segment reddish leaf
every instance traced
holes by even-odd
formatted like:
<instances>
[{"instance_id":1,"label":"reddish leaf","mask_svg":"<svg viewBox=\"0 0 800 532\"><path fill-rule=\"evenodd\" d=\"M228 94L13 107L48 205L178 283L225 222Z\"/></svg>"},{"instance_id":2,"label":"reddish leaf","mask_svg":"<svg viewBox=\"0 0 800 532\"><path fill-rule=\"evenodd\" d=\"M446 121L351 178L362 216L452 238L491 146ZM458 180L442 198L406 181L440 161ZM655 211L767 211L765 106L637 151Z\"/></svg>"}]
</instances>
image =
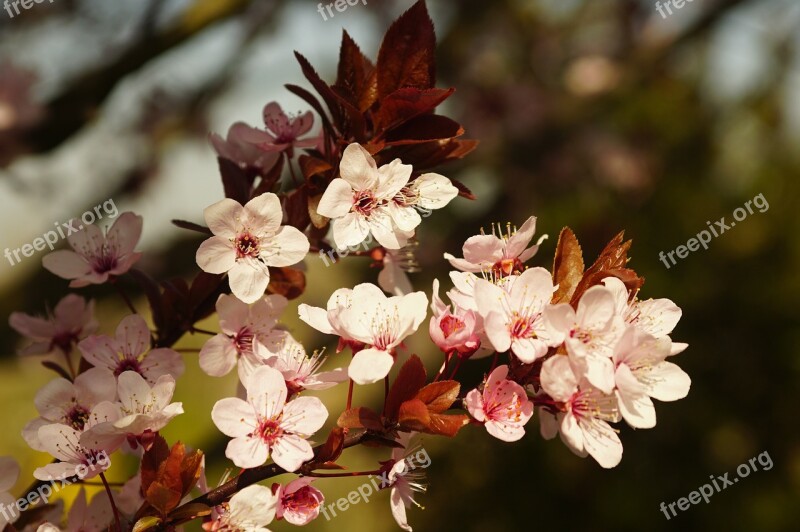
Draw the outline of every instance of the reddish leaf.
<instances>
[{"instance_id":1,"label":"reddish leaf","mask_svg":"<svg viewBox=\"0 0 800 532\"><path fill-rule=\"evenodd\" d=\"M197 483L202 472L203 456L202 451L195 450L184 456L181 462L181 471L180 471L182 487L182 496L186 496Z\"/></svg>"},{"instance_id":2,"label":"reddish leaf","mask_svg":"<svg viewBox=\"0 0 800 532\"><path fill-rule=\"evenodd\" d=\"M628 260L627 253L632 243L631 239L623 242L624 231L616 235L605 247L596 261L586 270L571 299L571 304L575 307L585 291L592 286L600 284L603 278L611 276L617 277L625 283L629 291L635 292L643 285L644 279L638 276L634 270L626 268Z\"/></svg>"},{"instance_id":3,"label":"reddish leaf","mask_svg":"<svg viewBox=\"0 0 800 532\"><path fill-rule=\"evenodd\" d=\"M431 422L431 416L425 403L418 399L412 399L401 404L398 414L398 421L402 429L424 432L426 432Z\"/></svg>"},{"instance_id":4,"label":"reddish leaf","mask_svg":"<svg viewBox=\"0 0 800 532\"><path fill-rule=\"evenodd\" d=\"M56 363L50 360L46 360L41 362L42 366L53 371L63 378L68 380L72 380L72 378L68 372L63 368Z\"/></svg>"},{"instance_id":5,"label":"reddish leaf","mask_svg":"<svg viewBox=\"0 0 800 532\"><path fill-rule=\"evenodd\" d=\"M147 490L152 482L157 479L160 465L166 461L170 454L170 449L165 439L159 435L155 440L149 450L144 453L141 465L141 486L143 492Z\"/></svg>"},{"instance_id":6,"label":"reddish leaf","mask_svg":"<svg viewBox=\"0 0 800 532\"><path fill-rule=\"evenodd\" d=\"M319 194L308 199L308 211L311 222L314 227L318 229L321 229L326 227L329 221L327 217L320 215L317 210L321 199L323 195Z\"/></svg>"},{"instance_id":7,"label":"reddish leaf","mask_svg":"<svg viewBox=\"0 0 800 532\"><path fill-rule=\"evenodd\" d=\"M154 481L149 487L145 493L145 498L150 505L158 511L161 516L167 516L171 510L177 507L181 499L181 493L165 485L158 481Z\"/></svg>"},{"instance_id":8,"label":"reddish leaf","mask_svg":"<svg viewBox=\"0 0 800 532\"><path fill-rule=\"evenodd\" d=\"M352 103L363 113L373 105L377 98L377 79L375 67L363 54L357 45L345 30L343 33L336 85L346 87L353 97Z\"/></svg>"},{"instance_id":9,"label":"reddish leaf","mask_svg":"<svg viewBox=\"0 0 800 532\"><path fill-rule=\"evenodd\" d=\"M302 172L306 179L311 177L328 171L333 168L331 164L324 160L307 155L301 155L299 158L299 164Z\"/></svg>"},{"instance_id":10,"label":"reddish leaf","mask_svg":"<svg viewBox=\"0 0 800 532\"><path fill-rule=\"evenodd\" d=\"M455 179L451 179L451 183L457 188L459 192L459 196L463 197L470 200L476 200L477 198L469 188L461 182Z\"/></svg>"},{"instance_id":11,"label":"reddish leaf","mask_svg":"<svg viewBox=\"0 0 800 532\"><path fill-rule=\"evenodd\" d=\"M404 402L415 398L420 389L424 386L427 378L425 369L420 359L416 355L412 355L403 365L389 391L384 408L384 416L391 420L396 420L401 404Z\"/></svg>"},{"instance_id":12,"label":"reddish leaf","mask_svg":"<svg viewBox=\"0 0 800 532\"><path fill-rule=\"evenodd\" d=\"M343 429L339 427L335 427L331 431L326 441L323 445L316 448L315 452L314 461L323 464L333 462L339 458L344 448L344 433Z\"/></svg>"},{"instance_id":13,"label":"reddish leaf","mask_svg":"<svg viewBox=\"0 0 800 532\"><path fill-rule=\"evenodd\" d=\"M283 206L286 212L286 224L295 227L301 231L305 231L311 221L308 210L308 187L302 186L289 193L283 200Z\"/></svg>"},{"instance_id":14,"label":"reddish leaf","mask_svg":"<svg viewBox=\"0 0 800 532\"><path fill-rule=\"evenodd\" d=\"M560 232L555 254L553 268L553 278L558 287L552 298L552 303L569 302L584 273L584 264L582 250L574 233L570 228L566 227Z\"/></svg>"},{"instance_id":15,"label":"reddish leaf","mask_svg":"<svg viewBox=\"0 0 800 532\"><path fill-rule=\"evenodd\" d=\"M435 46L436 42L434 26L423 0L420 0L391 25L384 38L378 55L377 66L378 77L377 81L379 98L384 98L396 90L405 87L424 89L433 87L435 83Z\"/></svg>"},{"instance_id":16,"label":"reddish leaf","mask_svg":"<svg viewBox=\"0 0 800 532\"><path fill-rule=\"evenodd\" d=\"M448 437L454 437L460 429L469 424L469 417L465 414L446 415L438 414L431 414L430 418L430 422L425 432L436 435L440 435Z\"/></svg>"},{"instance_id":17,"label":"reddish leaf","mask_svg":"<svg viewBox=\"0 0 800 532\"><path fill-rule=\"evenodd\" d=\"M335 136L335 132L332 126L329 118L327 114L317 98L311 93L305 89L296 85L286 83L285 88L305 101L317 112L321 119L323 126L330 136Z\"/></svg>"},{"instance_id":18,"label":"reddish leaf","mask_svg":"<svg viewBox=\"0 0 800 532\"><path fill-rule=\"evenodd\" d=\"M164 318L162 297L160 288L156 281L147 274L134 268L129 271L130 275L135 279L146 296L151 310L152 318L157 330L160 331L165 328L166 324Z\"/></svg>"},{"instance_id":19,"label":"reddish leaf","mask_svg":"<svg viewBox=\"0 0 800 532\"><path fill-rule=\"evenodd\" d=\"M298 270L290 268L276 268L270 267L270 282L267 289L267 293L272 294L280 294L290 300L295 299L305 292L306 280L304 273Z\"/></svg>"},{"instance_id":20,"label":"reddish leaf","mask_svg":"<svg viewBox=\"0 0 800 532\"><path fill-rule=\"evenodd\" d=\"M402 88L392 93L381 101L380 107L376 113L376 129L380 131L390 129L421 115L432 112L435 108L452 94L456 89L430 89Z\"/></svg>"},{"instance_id":21,"label":"reddish leaf","mask_svg":"<svg viewBox=\"0 0 800 532\"><path fill-rule=\"evenodd\" d=\"M379 415L370 409L365 407L358 407L344 411L337 420L337 426L344 428L363 428L376 431L383 431L384 428Z\"/></svg>"},{"instance_id":22,"label":"reddish leaf","mask_svg":"<svg viewBox=\"0 0 800 532\"><path fill-rule=\"evenodd\" d=\"M391 146L421 143L437 140L444 140L460 136L464 134L464 130L460 124L449 118L439 115L428 114L419 116L398 127L391 130L385 135L386 145Z\"/></svg>"},{"instance_id":23,"label":"reddish leaf","mask_svg":"<svg viewBox=\"0 0 800 532\"><path fill-rule=\"evenodd\" d=\"M239 165L234 162L218 156L218 163L224 189L225 197L233 199L241 204L245 204L249 199L250 188L252 183L247 174Z\"/></svg>"},{"instance_id":24,"label":"reddish leaf","mask_svg":"<svg viewBox=\"0 0 800 532\"><path fill-rule=\"evenodd\" d=\"M456 381L437 381L422 388L417 395L416 398L424 403L430 412L438 414L445 411L450 408L457 398L460 390L460 383Z\"/></svg>"},{"instance_id":25,"label":"reddish leaf","mask_svg":"<svg viewBox=\"0 0 800 532\"><path fill-rule=\"evenodd\" d=\"M256 197L268 192L272 192L282 175L285 159L284 157L278 157L275 163L268 172L264 175L262 177L257 188L252 193L251 197Z\"/></svg>"}]
</instances>

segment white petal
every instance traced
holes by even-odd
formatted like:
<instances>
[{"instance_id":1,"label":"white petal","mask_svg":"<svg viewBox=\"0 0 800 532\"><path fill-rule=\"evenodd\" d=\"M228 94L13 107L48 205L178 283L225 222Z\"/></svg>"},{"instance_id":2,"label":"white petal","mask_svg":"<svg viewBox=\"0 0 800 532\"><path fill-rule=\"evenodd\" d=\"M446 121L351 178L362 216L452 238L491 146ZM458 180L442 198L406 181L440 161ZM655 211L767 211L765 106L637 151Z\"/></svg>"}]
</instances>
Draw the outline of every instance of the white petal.
<instances>
[{"instance_id":1,"label":"white petal","mask_svg":"<svg viewBox=\"0 0 800 532\"><path fill-rule=\"evenodd\" d=\"M221 274L230 270L236 264L236 253L231 242L226 238L219 236L215 236L206 240L201 244L196 253L196 261L198 265L203 271L214 274Z\"/></svg>"},{"instance_id":2,"label":"white petal","mask_svg":"<svg viewBox=\"0 0 800 532\"><path fill-rule=\"evenodd\" d=\"M270 241L265 249L261 251L261 256L267 265L277 267L287 267L298 263L302 261L308 253L310 246L308 239L303 233L296 228L291 226L283 226Z\"/></svg>"},{"instance_id":3,"label":"white petal","mask_svg":"<svg viewBox=\"0 0 800 532\"><path fill-rule=\"evenodd\" d=\"M239 219L241 218L243 209L242 205L230 198L226 198L204 209L204 218L209 228L213 234L227 239L235 237L240 224Z\"/></svg>"},{"instance_id":4,"label":"white petal","mask_svg":"<svg viewBox=\"0 0 800 532\"><path fill-rule=\"evenodd\" d=\"M458 190L447 177L434 173L427 173L420 176L411 183L419 195L418 204L422 207L428 209L439 209L444 207L452 200L458 196Z\"/></svg>"},{"instance_id":5,"label":"white petal","mask_svg":"<svg viewBox=\"0 0 800 532\"><path fill-rule=\"evenodd\" d=\"M349 246L355 246L363 242L368 236L370 231L370 227L365 218L361 215L355 212L351 212L340 218L333 220L332 224L334 242L339 249L343 249Z\"/></svg>"},{"instance_id":6,"label":"white petal","mask_svg":"<svg viewBox=\"0 0 800 532\"><path fill-rule=\"evenodd\" d=\"M354 192L350 184L342 178L335 178L328 186L322 196L317 207L317 212L319 215L334 219L344 217L351 209L353 204Z\"/></svg>"},{"instance_id":7,"label":"white petal","mask_svg":"<svg viewBox=\"0 0 800 532\"><path fill-rule=\"evenodd\" d=\"M543 364L540 376L542 388L555 400L565 402L578 390L578 380L567 357L562 355L557 355L546 360Z\"/></svg>"},{"instance_id":8,"label":"white petal","mask_svg":"<svg viewBox=\"0 0 800 532\"><path fill-rule=\"evenodd\" d=\"M353 189L359 191L369 189L374 189L377 184L378 179L377 166L373 158L363 147L356 143L352 143L346 147L343 153L339 168L341 177L351 185Z\"/></svg>"},{"instance_id":9,"label":"white petal","mask_svg":"<svg viewBox=\"0 0 800 532\"><path fill-rule=\"evenodd\" d=\"M251 259L245 259L235 263L229 272L229 284L234 295L244 302L249 304L255 302L263 296L269 283L269 272L267 268L256 261Z\"/></svg>"},{"instance_id":10,"label":"white petal","mask_svg":"<svg viewBox=\"0 0 800 532\"><path fill-rule=\"evenodd\" d=\"M358 384L369 384L377 382L387 376L394 363L394 358L387 352L372 348L362 350L353 357L348 370L348 374L351 379Z\"/></svg>"},{"instance_id":11,"label":"white petal","mask_svg":"<svg viewBox=\"0 0 800 532\"><path fill-rule=\"evenodd\" d=\"M684 398L688 394L691 383L691 379L683 370L673 363L667 362L663 362L651 368L647 374L647 390L649 395L661 401L674 401Z\"/></svg>"},{"instance_id":12,"label":"white petal","mask_svg":"<svg viewBox=\"0 0 800 532\"><path fill-rule=\"evenodd\" d=\"M280 226L283 217L283 213L280 201L276 195L272 193L264 193L250 200L244 207L244 213L251 228L257 232L270 234L276 232Z\"/></svg>"}]
</instances>

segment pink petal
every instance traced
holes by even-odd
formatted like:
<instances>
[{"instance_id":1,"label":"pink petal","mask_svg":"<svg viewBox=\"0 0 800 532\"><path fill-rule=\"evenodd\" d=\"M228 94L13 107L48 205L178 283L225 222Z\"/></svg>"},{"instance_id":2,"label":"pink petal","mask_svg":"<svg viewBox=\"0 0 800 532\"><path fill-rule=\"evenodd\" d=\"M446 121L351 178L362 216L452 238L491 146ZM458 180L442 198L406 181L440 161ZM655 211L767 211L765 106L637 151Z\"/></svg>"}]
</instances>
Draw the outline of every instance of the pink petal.
<instances>
[{"instance_id":1,"label":"pink petal","mask_svg":"<svg viewBox=\"0 0 800 532\"><path fill-rule=\"evenodd\" d=\"M321 429L328 417L328 411L318 397L299 397L287 403L283 409L283 420L280 425L285 430L296 434L311 435Z\"/></svg>"},{"instance_id":2,"label":"pink petal","mask_svg":"<svg viewBox=\"0 0 800 532\"><path fill-rule=\"evenodd\" d=\"M348 369L348 376L357 384L369 384L377 382L387 376L394 363L394 359L388 352L372 348L360 350L353 358Z\"/></svg>"},{"instance_id":3,"label":"pink petal","mask_svg":"<svg viewBox=\"0 0 800 532\"><path fill-rule=\"evenodd\" d=\"M234 238L239 230L243 213L243 206L231 198L226 198L209 206L204 209L204 218L209 228L214 235L227 239Z\"/></svg>"},{"instance_id":4,"label":"pink petal","mask_svg":"<svg viewBox=\"0 0 800 532\"><path fill-rule=\"evenodd\" d=\"M236 253L230 240L224 237L218 236L214 236L204 241L199 247L196 253L196 261L199 267L204 271L214 274L220 274L228 272L236 263Z\"/></svg>"},{"instance_id":5,"label":"pink petal","mask_svg":"<svg viewBox=\"0 0 800 532\"><path fill-rule=\"evenodd\" d=\"M256 369L245 384L248 401L258 415L269 419L276 418L281 412L285 406L288 393L283 375L276 369L267 366L263 366Z\"/></svg>"},{"instance_id":6,"label":"pink petal","mask_svg":"<svg viewBox=\"0 0 800 532\"><path fill-rule=\"evenodd\" d=\"M219 320L220 327L225 334L234 335L247 325L250 312L249 306L234 296L226 294L221 294L216 303L216 308Z\"/></svg>"},{"instance_id":7,"label":"pink petal","mask_svg":"<svg viewBox=\"0 0 800 532\"><path fill-rule=\"evenodd\" d=\"M127 255L132 253L138 243L141 236L143 221L142 217L131 212L126 212L121 214L108 231L105 241L117 244L116 252L117 256Z\"/></svg>"},{"instance_id":8,"label":"pink petal","mask_svg":"<svg viewBox=\"0 0 800 532\"><path fill-rule=\"evenodd\" d=\"M91 267L87 261L80 255L73 251L65 250L57 250L43 257L42 262L43 267L52 273L64 279L77 279L87 275L92 271Z\"/></svg>"},{"instance_id":9,"label":"pink petal","mask_svg":"<svg viewBox=\"0 0 800 532\"><path fill-rule=\"evenodd\" d=\"M378 177L376 164L373 158L363 147L356 143L352 143L345 148L340 163L340 176L346 181L357 191L372 189L377 185Z\"/></svg>"},{"instance_id":10,"label":"pink petal","mask_svg":"<svg viewBox=\"0 0 800 532\"><path fill-rule=\"evenodd\" d=\"M292 434L284 434L275 444L272 449L272 458L275 463L289 472L296 471L305 462L313 458L314 454L310 444L304 439L299 436Z\"/></svg>"},{"instance_id":11,"label":"pink petal","mask_svg":"<svg viewBox=\"0 0 800 532\"><path fill-rule=\"evenodd\" d=\"M317 214L330 218L340 218L346 215L351 210L353 203L354 191L350 184L342 178L335 178L327 187L317 207Z\"/></svg>"},{"instance_id":12,"label":"pink petal","mask_svg":"<svg viewBox=\"0 0 800 532\"><path fill-rule=\"evenodd\" d=\"M236 366L237 360L237 350L232 340L224 334L218 334L207 341L203 346L199 354L199 364L202 370L207 374L214 377L220 377L226 375Z\"/></svg>"},{"instance_id":13,"label":"pink petal","mask_svg":"<svg viewBox=\"0 0 800 532\"><path fill-rule=\"evenodd\" d=\"M279 230L283 216L283 212L280 201L276 195L272 193L264 193L250 200L244 207L244 211L249 227L253 230L261 235L271 235Z\"/></svg>"},{"instance_id":14,"label":"pink petal","mask_svg":"<svg viewBox=\"0 0 800 532\"><path fill-rule=\"evenodd\" d=\"M270 276L267 267L252 259L243 259L236 262L228 273L229 277L229 284L234 295L244 302L250 304L255 302L264 295L269 283Z\"/></svg>"},{"instance_id":15,"label":"pink petal","mask_svg":"<svg viewBox=\"0 0 800 532\"><path fill-rule=\"evenodd\" d=\"M146 323L142 317L137 314L133 314L124 318L117 327L116 332L116 339L124 354L132 358L137 358L149 348L151 340L151 333Z\"/></svg>"},{"instance_id":16,"label":"pink petal","mask_svg":"<svg viewBox=\"0 0 800 532\"><path fill-rule=\"evenodd\" d=\"M262 251L262 257L267 265L277 267L287 267L298 263L305 259L310 247L308 239L303 233L294 227L290 226L282 226L270 241L267 248Z\"/></svg>"},{"instance_id":17,"label":"pink petal","mask_svg":"<svg viewBox=\"0 0 800 532\"><path fill-rule=\"evenodd\" d=\"M266 444L262 441L256 438L250 437L236 437L229 442L226 448L226 457L232 460L237 467L248 469L262 465L269 457L269 450Z\"/></svg>"},{"instance_id":18,"label":"pink petal","mask_svg":"<svg viewBox=\"0 0 800 532\"><path fill-rule=\"evenodd\" d=\"M252 406L242 399L236 398L226 398L217 401L212 410L211 415L213 422L222 433L232 438L244 437L253 432L257 422L257 418Z\"/></svg>"}]
</instances>

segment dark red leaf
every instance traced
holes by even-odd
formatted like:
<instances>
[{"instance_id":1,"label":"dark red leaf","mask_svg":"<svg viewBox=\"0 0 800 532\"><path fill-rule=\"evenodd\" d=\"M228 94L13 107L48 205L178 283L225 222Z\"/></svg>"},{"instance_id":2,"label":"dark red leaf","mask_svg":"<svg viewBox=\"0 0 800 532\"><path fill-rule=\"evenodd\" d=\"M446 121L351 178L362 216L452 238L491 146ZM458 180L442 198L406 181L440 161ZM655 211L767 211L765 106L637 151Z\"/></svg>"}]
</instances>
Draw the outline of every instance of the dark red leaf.
<instances>
[{"instance_id":1,"label":"dark red leaf","mask_svg":"<svg viewBox=\"0 0 800 532\"><path fill-rule=\"evenodd\" d=\"M151 278L148 274L136 269L132 269L128 271L136 281L146 296L150 306L152 318L157 330L162 331L166 326L165 318L163 310L163 302L160 288L155 280Z\"/></svg>"},{"instance_id":2,"label":"dark red leaf","mask_svg":"<svg viewBox=\"0 0 800 532\"><path fill-rule=\"evenodd\" d=\"M628 260L627 252L632 244L632 240L624 241L624 231L617 234L605 247L596 261L585 271L581 280L576 288L570 303L575 307L585 291L592 286L600 284L603 278L611 276L617 277L624 282L629 291L633 293L642 287L644 280L634 270L626 268Z\"/></svg>"},{"instance_id":3,"label":"dark red leaf","mask_svg":"<svg viewBox=\"0 0 800 532\"><path fill-rule=\"evenodd\" d=\"M63 368L56 363L50 360L46 360L41 362L42 366L53 371L63 378L71 381L72 379L68 372Z\"/></svg>"},{"instance_id":4,"label":"dark red leaf","mask_svg":"<svg viewBox=\"0 0 800 532\"><path fill-rule=\"evenodd\" d=\"M413 144L427 142L434 140L444 140L459 136L464 134L464 130L460 124L449 118L439 115L428 114L419 116L394 129L390 130L385 136L386 146Z\"/></svg>"},{"instance_id":5,"label":"dark red leaf","mask_svg":"<svg viewBox=\"0 0 800 532\"><path fill-rule=\"evenodd\" d=\"M300 155L298 159L301 170L304 176L308 179L313 176L329 171L333 168L331 164L322 159L307 155Z\"/></svg>"},{"instance_id":6,"label":"dark red leaf","mask_svg":"<svg viewBox=\"0 0 800 532\"><path fill-rule=\"evenodd\" d=\"M382 431L384 428L379 415L371 409L364 407L358 407L344 411L337 420L337 426L344 428L363 428L375 431Z\"/></svg>"},{"instance_id":7,"label":"dark red leaf","mask_svg":"<svg viewBox=\"0 0 800 532\"><path fill-rule=\"evenodd\" d=\"M382 99L398 89L406 87L425 89L433 87L435 83L435 48L436 40L434 27L423 0L420 0L391 25L384 38L380 49L377 62L378 90L378 97Z\"/></svg>"},{"instance_id":8,"label":"dark red leaf","mask_svg":"<svg viewBox=\"0 0 800 532\"><path fill-rule=\"evenodd\" d=\"M304 273L298 270L290 268L276 268L270 267L269 270L271 275L269 284L267 289L267 293L272 294L280 294L290 300L295 299L300 296L305 292L306 280Z\"/></svg>"},{"instance_id":9,"label":"dark red leaf","mask_svg":"<svg viewBox=\"0 0 800 532\"><path fill-rule=\"evenodd\" d=\"M460 429L469 424L469 417L465 414L446 415L440 414L431 414L430 418L430 422L425 432L436 435L440 435L448 437L454 437Z\"/></svg>"},{"instance_id":10,"label":"dark red leaf","mask_svg":"<svg viewBox=\"0 0 800 532\"><path fill-rule=\"evenodd\" d=\"M335 136L335 132L331 124L330 119L318 99L311 93L305 89L299 86L291 84L286 84L285 88L305 101L317 112L321 119L324 127L330 136Z\"/></svg>"},{"instance_id":11,"label":"dark red leaf","mask_svg":"<svg viewBox=\"0 0 800 532\"><path fill-rule=\"evenodd\" d=\"M461 182L455 179L451 179L451 183L457 188L459 192L459 196L463 197L470 200L476 200L477 198L469 188Z\"/></svg>"},{"instance_id":12,"label":"dark red leaf","mask_svg":"<svg viewBox=\"0 0 800 532\"><path fill-rule=\"evenodd\" d=\"M376 128L378 132L390 129L418 116L423 114L430 113L453 93L456 89L431 89L401 88L389 95L381 101L380 106L376 114Z\"/></svg>"},{"instance_id":13,"label":"dark red leaf","mask_svg":"<svg viewBox=\"0 0 800 532\"><path fill-rule=\"evenodd\" d=\"M315 449L314 461L322 464L330 462L334 462L340 457L344 447L344 430L340 427L334 427L331 431L325 443Z\"/></svg>"},{"instance_id":14,"label":"dark red leaf","mask_svg":"<svg viewBox=\"0 0 800 532\"><path fill-rule=\"evenodd\" d=\"M283 205L286 212L286 224L295 227L301 231L305 231L310 223L310 218L308 210L308 187L302 186L293 191L283 198Z\"/></svg>"},{"instance_id":15,"label":"dark red leaf","mask_svg":"<svg viewBox=\"0 0 800 532\"><path fill-rule=\"evenodd\" d=\"M352 97L351 103L362 113L371 107L377 98L377 79L375 66L363 54L357 45L345 30L343 33L336 85L347 88Z\"/></svg>"},{"instance_id":16,"label":"dark red leaf","mask_svg":"<svg viewBox=\"0 0 800 532\"><path fill-rule=\"evenodd\" d=\"M143 492L147 490L152 482L156 480L160 466L166 461L170 454L170 449L165 439L159 435L154 441L149 450L144 453L141 465L141 486Z\"/></svg>"},{"instance_id":17,"label":"dark red leaf","mask_svg":"<svg viewBox=\"0 0 800 532\"><path fill-rule=\"evenodd\" d=\"M460 383L456 381L447 380L449 381L438 381L427 385L420 390L416 397L423 402L431 413L441 413L450 408L457 398L460 390Z\"/></svg>"},{"instance_id":18,"label":"dark red leaf","mask_svg":"<svg viewBox=\"0 0 800 532\"><path fill-rule=\"evenodd\" d=\"M584 269L582 250L574 233L570 228L566 227L560 232L554 259L553 272L554 284L559 285L552 299L552 303L569 302L578 284L583 277Z\"/></svg>"},{"instance_id":19,"label":"dark red leaf","mask_svg":"<svg viewBox=\"0 0 800 532\"><path fill-rule=\"evenodd\" d=\"M218 162L225 194L225 197L233 199L241 204L245 204L250 198L250 190L252 182L245 171L237 163L218 156Z\"/></svg>"},{"instance_id":20,"label":"dark red leaf","mask_svg":"<svg viewBox=\"0 0 800 532\"><path fill-rule=\"evenodd\" d=\"M268 192L272 192L282 175L285 161L285 157L279 157L268 173L261 178L259 184L253 192L251 196L256 197Z\"/></svg>"},{"instance_id":21,"label":"dark red leaf","mask_svg":"<svg viewBox=\"0 0 800 532\"><path fill-rule=\"evenodd\" d=\"M400 407L398 413L398 419L401 429L423 432L427 431L431 421L431 415L425 403L418 399L414 399L403 402Z\"/></svg>"},{"instance_id":22,"label":"dark red leaf","mask_svg":"<svg viewBox=\"0 0 800 532\"><path fill-rule=\"evenodd\" d=\"M400 405L404 402L415 398L420 389L424 386L427 378L425 369L420 359L416 355L412 355L403 365L389 391L384 408L384 416L391 420L396 420L399 411Z\"/></svg>"}]
</instances>

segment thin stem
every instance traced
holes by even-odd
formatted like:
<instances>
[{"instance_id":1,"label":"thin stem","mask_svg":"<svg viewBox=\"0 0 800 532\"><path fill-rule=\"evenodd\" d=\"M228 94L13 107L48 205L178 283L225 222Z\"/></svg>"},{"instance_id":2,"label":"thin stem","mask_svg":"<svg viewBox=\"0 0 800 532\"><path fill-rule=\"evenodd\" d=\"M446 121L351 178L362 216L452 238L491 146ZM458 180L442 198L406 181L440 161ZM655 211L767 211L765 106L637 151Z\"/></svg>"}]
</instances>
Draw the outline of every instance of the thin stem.
<instances>
[{"instance_id":1,"label":"thin stem","mask_svg":"<svg viewBox=\"0 0 800 532\"><path fill-rule=\"evenodd\" d=\"M388 398L390 386L389 383L389 376L387 375L384 379L384 403Z\"/></svg>"},{"instance_id":2,"label":"thin stem","mask_svg":"<svg viewBox=\"0 0 800 532\"><path fill-rule=\"evenodd\" d=\"M74 381L76 377L76 373L70 357L71 351L61 350L64 356L68 370L72 380Z\"/></svg>"},{"instance_id":3,"label":"thin stem","mask_svg":"<svg viewBox=\"0 0 800 532\"><path fill-rule=\"evenodd\" d=\"M195 327L192 327L190 331L190 332L195 333L199 333L208 335L213 336L215 336L219 333L211 331Z\"/></svg>"},{"instance_id":4,"label":"thin stem","mask_svg":"<svg viewBox=\"0 0 800 532\"><path fill-rule=\"evenodd\" d=\"M354 387L354 382L351 378L349 384L347 400L346 408L348 411L351 407Z\"/></svg>"},{"instance_id":5,"label":"thin stem","mask_svg":"<svg viewBox=\"0 0 800 532\"><path fill-rule=\"evenodd\" d=\"M433 382L437 382L446 372L448 366L453 355L453 350L446 352L446 356L445 361L442 367L437 374L433 381Z\"/></svg>"},{"instance_id":6,"label":"thin stem","mask_svg":"<svg viewBox=\"0 0 800 532\"><path fill-rule=\"evenodd\" d=\"M457 372L460 368L463 361L462 357L457 357L457 360L453 370L449 378L451 380L453 380Z\"/></svg>"},{"instance_id":7,"label":"thin stem","mask_svg":"<svg viewBox=\"0 0 800 532\"><path fill-rule=\"evenodd\" d=\"M496 367L498 362L499 356L499 352L495 352L491 368L489 372L490 374Z\"/></svg>"},{"instance_id":8,"label":"thin stem","mask_svg":"<svg viewBox=\"0 0 800 532\"><path fill-rule=\"evenodd\" d=\"M122 298L125 302L128 307L134 314L138 313L135 307L127 295L119 284L116 280L111 284L113 284Z\"/></svg>"},{"instance_id":9,"label":"thin stem","mask_svg":"<svg viewBox=\"0 0 800 532\"><path fill-rule=\"evenodd\" d=\"M292 165L292 163L291 159L288 154L288 153L283 152L286 157L287 166L289 167L290 173L292 178L295 185L299 185L299 181L295 173L295 171Z\"/></svg>"},{"instance_id":10,"label":"thin stem","mask_svg":"<svg viewBox=\"0 0 800 532\"><path fill-rule=\"evenodd\" d=\"M116 525L118 532L124 532L121 523L120 517L109 484L104 474L105 473L100 473L100 477L104 486L110 502L111 507L113 512Z\"/></svg>"},{"instance_id":11,"label":"thin stem","mask_svg":"<svg viewBox=\"0 0 800 532\"><path fill-rule=\"evenodd\" d=\"M333 478L354 477L358 476L379 475L381 474L381 470L375 470L373 471L350 472L340 473L309 473L305 476L308 476L318 478Z\"/></svg>"}]
</instances>

